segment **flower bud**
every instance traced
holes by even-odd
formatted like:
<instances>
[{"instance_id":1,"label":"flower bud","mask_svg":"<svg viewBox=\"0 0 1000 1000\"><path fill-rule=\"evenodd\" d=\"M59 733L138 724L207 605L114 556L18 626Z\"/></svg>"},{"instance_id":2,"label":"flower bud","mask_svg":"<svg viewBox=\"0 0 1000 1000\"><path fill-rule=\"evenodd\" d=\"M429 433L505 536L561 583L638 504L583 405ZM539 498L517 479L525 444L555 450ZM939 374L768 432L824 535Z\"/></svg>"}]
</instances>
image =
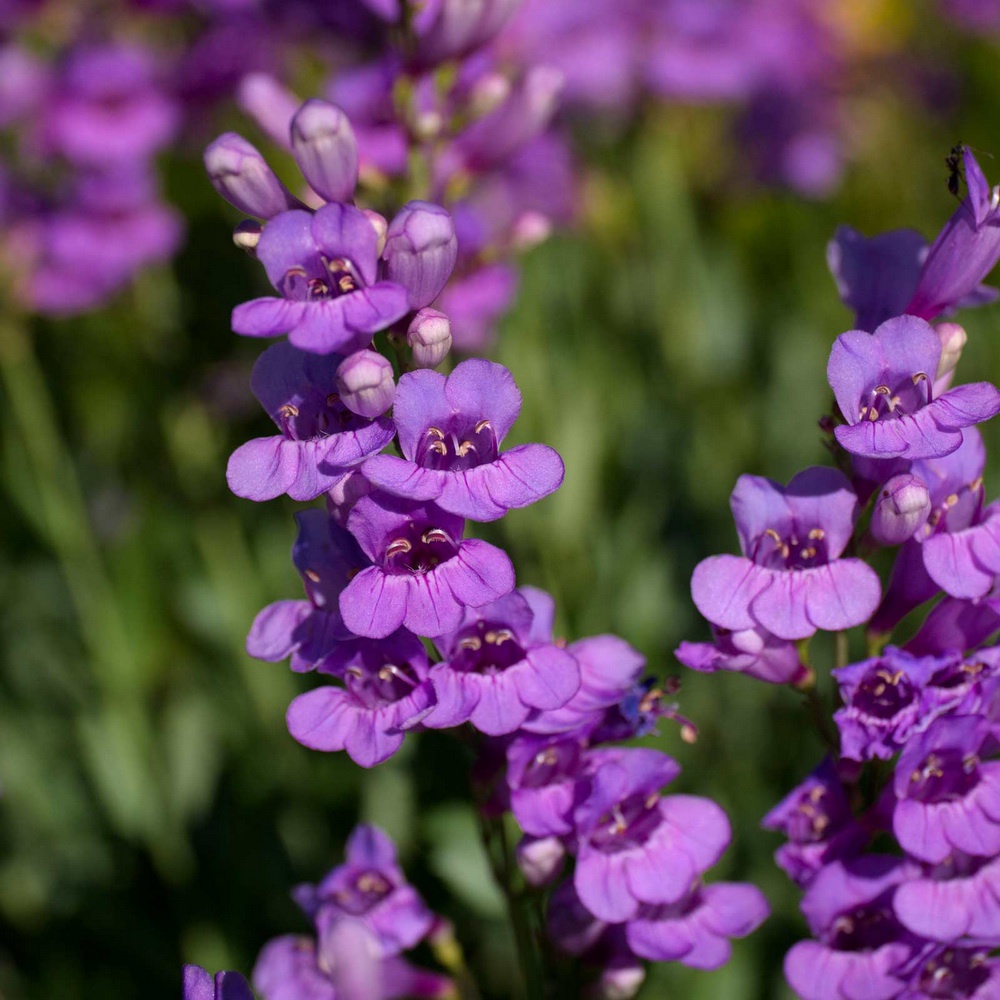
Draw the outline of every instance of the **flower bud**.
<instances>
[{"instance_id":1,"label":"flower bud","mask_svg":"<svg viewBox=\"0 0 1000 1000\"><path fill-rule=\"evenodd\" d=\"M940 379L947 374L951 373L956 367L967 340L967 335L963 327L956 323L950 322L941 322L934 327L942 346L942 351L935 379Z\"/></svg>"},{"instance_id":2,"label":"flower bud","mask_svg":"<svg viewBox=\"0 0 1000 1000\"><path fill-rule=\"evenodd\" d=\"M248 215L268 219L288 209L300 207L300 203L284 187L256 148L241 136L231 132L221 135L205 149L204 162L211 181L217 192L231 204Z\"/></svg>"},{"instance_id":3,"label":"flower bud","mask_svg":"<svg viewBox=\"0 0 1000 1000\"><path fill-rule=\"evenodd\" d=\"M916 477L908 472L891 477L883 486L875 503L871 518L870 531L875 540L884 545L900 544L910 538L927 520L931 510L931 502L928 488Z\"/></svg>"},{"instance_id":4,"label":"flower bud","mask_svg":"<svg viewBox=\"0 0 1000 1000\"><path fill-rule=\"evenodd\" d=\"M634 964L625 960L608 965L602 972L598 980L586 995L593 1000L631 1000L639 991L645 979L645 968L637 962Z\"/></svg>"},{"instance_id":5,"label":"flower bud","mask_svg":"<svg viewBox=\"0 0 1000 1000\"><path fill-rule=\"evenodd\" d=\"M346 527L348 517L356 502L372 490L371 484L360 471L352 470L336 482L332 488L327 492L327 510L332 520L342 527Z\"/></svg>"},{"instance_id":6,"label":"flower bud","mask_svg":"<svg viewBox=\"0 0 1000 1000\"><path fill-rule=\"evenodd\" d=\"M418 311L407 330L407 342L412 351L413 363L418 368L435 368L447 357L452 345L451 325L447 315L434 309L425 308Z\"/></svg>"},{"instance_id":7,"label":"flower bud","mask_svg":"<svg viewBox=\"0 0 1000 1000\"><path fill-rule=\"evenodd\" d=\"M358 178L358 152L356 139L348 117L340 108L324 100L312 99L305 102L297 111L291 121L290 132L293 151L296 161L304 176L315 192L328 201L347 202L353 197Z\"/></svg>"},{"instance_id":8,"label":"flower bud","mask_svg":"<svg viewBox=\"0 0 1000 1000\"><path fill-rule=\"evenodd\" d=\"M417 309L429 305L442 290L454 267L457 256L457 239L452 218L444 208L427 202L412 201L404 205L389 225L383 257L386 265L386 278L402 285L408 290L410 308Z\"/></svg>"},{"instance_id":9,"label":"flower bud","mask_svg":"<svg viewBox=\"0 0 1000 1000\"><path fill-rule=\"evenodd\" d=\"M543 887L554 881L561 872L566 852L561 840L554 836L539 838L526 835L518 844L516 850L517 863L527 883L534 887Z\"/></svg>"},{"instance_id":10,"label":"flower bud","mask_svg":"<svg viewBox=\"0 0 1000 1000\"><path fill-rule=\"evenodd\" d=\"M290 149L289 129L291 120L302 101L274 77L266 73L258 72L245 75L240 82L237 93L237 103L242 110L251 117L270 138L283 148Z\"/></svg>"},{"instance_id":11,"label":"flower bud","mask_svg":"<svg viewBox=\"0 0 1000 1000\"><path fill-rule=\"evenodd\" d=\"M261 236L263 229L262 225L255 220L247 219L240 222L233 231L233 241L235 246L245 251L252 256L256 257L256 248Z\"/></svg>"},{"instance_id":12,"label":"flower bud","mask_svg":"<svg viewBox=\"0 0 1000 1000\"><path fill-rule=\"evenodd\" d=\"M342 402L352 412L364 417L373 418L381 415L392 406L395 390L391 363L379 353L365 349L348 356L337 368L336 377L337 388Z\"/></svg>"}]
</instances>

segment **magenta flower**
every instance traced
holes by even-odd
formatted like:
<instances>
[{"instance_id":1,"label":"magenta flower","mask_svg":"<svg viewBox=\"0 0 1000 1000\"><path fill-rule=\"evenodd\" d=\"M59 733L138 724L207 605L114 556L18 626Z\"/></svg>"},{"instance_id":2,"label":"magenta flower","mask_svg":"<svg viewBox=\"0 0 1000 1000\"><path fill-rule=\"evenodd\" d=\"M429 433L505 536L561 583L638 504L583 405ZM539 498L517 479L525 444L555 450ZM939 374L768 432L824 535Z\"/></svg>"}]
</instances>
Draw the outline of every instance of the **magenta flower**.
<instances>
[{"instance_id":1,"label":"magenta flower","mask_svg":"<svg viewBox=\"0 0 1000 1000\"><path fill-rule=\"evenodd\" d=\"M466 609L458 628L438 638L435 643L444 660L433 667L430 674L438 704L426 724L437 729L454 726L468 720L480 731L496 736L513 732L523 724L533 710L546 711L562 708L580 687L580 667L570 652L552 643L550 638L534 628L532 604L517 590L485 606Z\"/></svg>"},{"instance_id":2,"label":"magenta flower","mask_svg":"<svg viewBox=\"0 0 1000 1000\"><path fill-rule=\"evenodd\" d=\"M466 607L482 607L510 592L514 586L514 571L509 557L501 550L479 539L463 539L464 520L433 505L406 500L375 491L357 500L348 518L348 528L373 563L352 579L340 596L340 607L345 625L356 635L383 639L402 625L419 636L436 637L459 628Z\"/></svg>"},{"instance_id":3,"label":"magenta flower","mask_svg":"<svg viewBox=\"0 0 1000 1000\"><path fill-rule=\"evenodd\" d=\"M812 467L797 474L785 488L768 479L747 475L741 476L730 499L744 556L718 555L702 561L694 571L691 587L694 603L711 624L736 632L761 627L781 639L792 640L810 637L817 629L842 630L868 620L880 600L880 584L877 574L861 560L839 558L851 537L858 501L844 474L830 468Z\"/></svg>"},{"instance_id":4,"label":"magenta flower","mask_svg":"<svg viewBox=\"0 0 1000 1000\"><path fill-rule=\"evenodd\" d=\"M259 298L235 307L232 318L233 332L249 336L264 337L288 334L290 342L300 349L320 354L347 354L368 346L374 333L391 325L408 311L407 290L395 282L378 280L378 234L364 213L352 206L331 202L313 214L300 210L285 211L266 223L256 251L280 297Z\"/></svg>"},{"instance_id":5,"label":"magenta flower","mask_svg":"<svg viewBox=\"0 0 1000 1000\"><path fill-rule=\"evenodd\" d=\"M675 652L676 659L689 668L706 674L724 670L742 673L770 683L781 684L796 684L808 677L808 672L801 662L798 650L794 643L776 637L759 627L733 632L713 624L712 628L714 643L682 642Z\"/></svg>"},{"instance_id":6,"label":"magenta flower","mask_svg":"<svg viewBox=\"0 0 1000 1000\"><path fill-rule=\"evenodd\" d=\"M282 433L254 439L240 446L231 456L227 467L227 483L236 495L258 501L272 499L284 493L299 501L311 500L332 488L350 469L386 446L394 436L392 420L384 416L373 420L353 413L337 395L336 375L342 358L337 355L316 356L284 342L270 346L256 361L251 376L251 389Z\"/></svg>"},{"instance_id":7,"label":"magenta flower","mask_svg":"<svg viewBox=\"0 0 1000 1000\"><path fill-rule=\"evenodd\" d=\"M933 388L942 351L941 342L927 322L914 316L901 316L882 323L872 335L862 330L849 331L836 339L828 362L828 379L847 424L835 428L836 440L851 454L873 458L930 459L954 452L962 442L962 430L1000 413L1000 392L988 382L964 384L933 398Z\"/></svg>"},{"instance_id":8,"label":"magenta flower","mask_svg":"<svg viewBox=\"0 0 1000 1000\"><path fill-rule=\"evenodd\" d=\"M502 517L509 509L527 506L557 489L563 480L563 462L553 449L543 444L524 444L501 454L500 445L520 412L521 395L509 371L499 364L472 358L459 364L449 377L427 369L403 374L397 386L393 413L403 458L383 454L368 460L362 469L366 477L381 490L416 501L433 501L442 509L474 520L487 521Z\"/></svg>"}]
</instances>

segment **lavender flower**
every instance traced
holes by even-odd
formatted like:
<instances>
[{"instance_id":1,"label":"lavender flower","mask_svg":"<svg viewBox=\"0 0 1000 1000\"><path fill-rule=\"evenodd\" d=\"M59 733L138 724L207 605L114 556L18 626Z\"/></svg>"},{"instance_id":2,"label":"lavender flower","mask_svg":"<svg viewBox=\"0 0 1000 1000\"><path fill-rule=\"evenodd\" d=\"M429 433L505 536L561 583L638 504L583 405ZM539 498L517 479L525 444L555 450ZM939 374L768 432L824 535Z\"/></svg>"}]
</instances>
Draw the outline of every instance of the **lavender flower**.
<instances>
[{"instance_id":1,"label":"lavender flower","mask_svg":"<svg viewBox=\"0 0 1000 1000\"><path fill-rule=\"evenodd\" d=\"M795 685L806 680L810 674L801 662L798 650L794 643L776 637L759 627L733 632L712 624L714 642L710 643L682 642L675 652L677 659L686 666L699 672L712 673L723 669L745 674L770 683Z\"/></svg>"},{"instance_id":2,"label":"lavender flower","mask_svg":"<svg viewBox=\"0 0 1000 1000\"><path fill-rule=\"evenodd\" d=\"M542 444L523 444L501 454L498 449L520 412L521 396L509 371L499 364L473 358L458 365L449 377L426 369L405 374L399 379L393 413L403 458L380 454L367 461L362 469L366 477L380 489L416 501L433 501L444 510L479 521L489 521L503 516L509 509L526 506L556 490L563 480L563 464L556 451Z\"/></svg>"},{"instance_id":3,"label":"lavender flower","mask_svg":"<svg viewBox=\"0 0 1000 1000\"><path fill-rule=\"evenodd\" d=\"M204 969L195 965L185 965L183 975L183 1000L254 1000L248 983L240 973L219 971L214 978Z\"/></svg>"},{"instance_id":4,"label":"lavender flower","mask_svg":"<svg viewBox=\"0 0 1000 1000\"><path fill-rule=\"evenodd\" d=\"M694 603L711 624L736 632L761 628L786 641L807 638L818 629L841 630L866 621L878 605L880 586L876 573L859 559L838 559L851 537L858 502L845 476L833 469L812 467L796 475L785 488L762 477L742 475L730 499L744 556L714 556L702 561L695 569L691 585Z\"/></svg>"}]
</instances>

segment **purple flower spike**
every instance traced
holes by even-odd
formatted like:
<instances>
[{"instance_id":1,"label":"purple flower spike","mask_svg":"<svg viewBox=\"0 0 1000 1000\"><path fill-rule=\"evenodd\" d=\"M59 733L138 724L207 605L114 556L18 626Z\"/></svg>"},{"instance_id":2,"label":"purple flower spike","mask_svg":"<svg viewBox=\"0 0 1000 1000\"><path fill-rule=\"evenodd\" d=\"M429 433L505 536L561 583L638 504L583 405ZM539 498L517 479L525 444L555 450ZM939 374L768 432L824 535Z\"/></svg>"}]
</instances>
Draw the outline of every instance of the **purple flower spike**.
<instances>
[{"instance_id":1,"label":"purple flower spike","mask_svg":"<svg viewBox=\"0 0 1000 1000\"><path fill-rule=\"evenodd\" d=\"M293 891L294 899L312 919L318 919L327 913L360 921L376 936L384 955L392 955L413 947L430 932L434 917L414 888L408 883L397 861L395 844L380 828L370 825L358 825L348 839L345 862L335 868L317 885L302 884Z\"/></svg>"},{"instance_id":2,"label":"purple flower spike","mask_svg":"<svg viewBox=\"0 0 1000 1000\"><path fill-rule=\"evenodd\" d=\"M436 637L455 630L461 624L464 607L482 607L510 592L514 586L514 569L508 556L501 550L479 539L462 539L464 520L431 504L408 501L375 491L357 500L348 518L348 528L375 564L355 575L339 598L344 623L355 635L382 639L403 625L419 636Z\"/></svg>"},{"instance_id":3,"label":"purple flower spike","mask_svg":"<svg viewBox=\"0 0 1000 1000\"><path fill-rule=\"evenodd\" d=\"M250 987L243 976L235 972L219 971L214 978L204 969L195 965L185 965L183 975L183 1000L254 1000Z\"/></svg>"},{"instance_id":4,"label":"purple flower spike","mask_svg":"<svg viewBox=\"0 0 1000 1000\"><path fill-rule=\"evenodd\" d=\"M342 360L338 355L317 356L281 342L266 349L256 361L250 378L253 392L282 433L278 435L253 439L234 451L227 466L227 482L235 495L258 501L269 500L286 493L295 500L308 501L331 489L350 469L381 450L394 438L393 422L385 416L372 420L352 412L337 395L336 374Z\"/></svg>"},{"instance_id":5,"label":"purple flower spike","mask_svg":"<svg viewBox=\"0 0 1000 1000\"><path fill-rule=\"evenodd\" d=\"M235 133L229 132L220 136L207 147L204 154L204 163L213 186L219 194L240 211L258 218L269 219L285 211L302 207L300 202L287 190L267 164L261 153L247 140Z\"/></svg>"},{"instance_id":6,"label":"purple flower spike","mask_svg":"<svg viewBox=\"0 0 1000 1000\"><path fill-rule=\"evenodd\" d=\"M529 505L560 487L564 473L563 462L554 450L542 444L523 444L501 454L500 445L520 412L521 395L508 368L479 358L461 362L448 377L426 369L408 373L399 378L393 414L404 458L381 455L366 461L363 472L379 488L411 500L432 501L447 511L478 521L491 521L503 516L508 510Z\"/></svg>"},{"instance_id":7,"label":"purple flower spike","mask_svg":"<svg viewBox=\"0 0 1000 1000\"><path fill-rule=\"evenodd\" d=\"M641 906L638 916L627 924L626 938L630 948L639 956L656 961L678 961L693 968L708 970L720 968L731 958L730 938L744 937L757 928L770 913L766 898L755 886L735 883L718 883L695 889L689 896L669 906Z\"/></svg>"},{"instance_id":8,"label":"purple flower spike","mask_svg":"<svg viewBox=\"0 0 1000 1000\"><path fill-rule=\"evenodd\" d=\"M232 313L233 332L248 336L267 337L288 333L292 345L317 354L347 353L367 347L373 335L402 317L408 310L407 289L393 281L377 281L378 233L363 212L351 206L332 202L312 214L305 211L288 211L274 217L266 225L257 246L257 256L264 265L269 278L282 297L262 297L237 306Z\"/></svg>"},{"instance_id":9,"label":"purple flower spike","mask_svg":"<svg viewBox=\"0 0 1000 1000\"><path fill-rule=\"evenodd\" d=\"M694 571L691 585L693 601L709 623L738 633L760 627L785 641L807 638L818 629L842 630L866 621L878 605L881 587L877 574L860 559L839 559L851 536L858 502L844 474L831 468L811 467L796 475L785 488L766 478L742 475L730 499L744 556L717 555L702 561Z\"/></svg>"},{"instance_id":10,"label":"purple flower spike","mask_svg":"<svg viewBox=\"0 0 1000 1000\"><path fill-rule=\"evenodd\" d=\"M409 308L418 309L430 305L442 290L454 268L457 257L458 244L453 218L443 207L426 202L412 201L405 204L389 224L383 256L388 279L405 287L409 297Z\"/></svg>"},{"instance_id":11,"label":"purple flower spike","mask_svg":"<svg viewBox=\"0 0 1000 1000\"><path fill-rule=\"evenodd\" d=\"M991 189L971 150L966 148L963 155L967 196L937 237L923 264L917 288L905 312L930 320L962 304L963 300L981 293L980 283L1000 259L1000 188ZM996 290L989 289L991 299L996 297Z\"/></svg>"},{"instance_id":12,"label":"purple flower spike","mask_svg":"<svg viewBox=\"0 0 1000 1000\"><path fill-rule=\"evenodd\" d=\"M435 703L433 688L427 679L428 669L427 657L422 643L410 633L400 631L383 640L354 639L339 643L323 662L321 669L342 679L344 687L326 685L296 697L289 706L287 717L289 732L300 744L321 751L345 751L361 767L373 767L393 755L401 746L405 732L420 723L432 710Z\"/></svg>"},{"instance_id":13,"label":"purple flower spike","mask_svg":"<svg viewBox=\"0 0 1000 1000\"><path fill-rule=\"evenodd\" d=\"M942 351L941 342L927 322L914 316L900 316L882 323L873 334L858 329L838 336L828 361L828 379L847 424L834 429L837 440L851 454L872 458L926 459L944 456L956 450L962 442L961 430L994 416L1000 409L1000 392L987 381L962 385L933 399L933 387Z\"/></svg>"},{"instance_id":14,"label":"purple flower spike","mask_svg":"<svg viewBox=\"0 0 1000 1000\"><path fill-rule=\"evenodd\" d=\"M435 643L445 660L430 670L438 705L427 724L435 728L451 727L468 720L479 730L493 736L511 733L522 725L533 710L555 710L565 705L580 687L580 668L571 653L547 640L537 641L532 634L532 607L521 592L513 592L486 606L466 609L458 629L440 637Z\"/></svg>"},{"instance_id":15,"label":"purple flower spike","mask_svg":"<svg viewBox=\"0 0 1000 1000\"><path fill-rule=\"evenodd\" d=\"M297 513L298 535L292 551L293 562L302 576L308 599L303 601L283 600L265 607L256 617L247 638L247 652L258 659L275 662L291 656L291 668L299 673L311 670L345 639L351 637L339 614L338 596L348 581L368 562L349 533L337 524L322 510L310 509Z\"/></svg>"},{"instance_id":16,"label":"purple flower spike","mask_svg":"<svg viewBox=\"0 0 1000 1000\"><path fill-rule=\"evenodd\" d=\"M980 749L990 732L990 722L981 716L950 716L937 719L923 734L908 743L900 757L895 774L894 787L898 799L893 816L893 830L903 849L917 858L936 864L943 862L954 851L977 856L989 856L1000 853L1000 762L982 762L979 756Z\"/></svg>"},{"instance_id":17,"label":"purple flower spike","mask_svg":"<svg viewBox=\"0 0 1000 1000\"><path fill-rule=\"evenodd\" d=\"M302 105L291 120L290 133L293 152L300 170L314 191L328 202L345 202L352 199L358 178L358 156L357 143L348 117L340 108L323 100L311 99Z\"/></svg>"},{"instance_id":18,"label":"purple flower spike","mask_svg":"<svg viewBox=\"0 0 1000 1000\"><path fill-rule=\"evenodd\" d=\"M629 749L616 761L597 769L591 793L573 814L580 844L573 883L582 902L598 919L615 923L635 919L642 903L657 905L675 903L687 894L693 881L718 860L730 839L730 827L723 811L710 800L682 795L660 798L657 791L680 770L672 759L654 750Z\"/></svg>"},{"instance_id":19,"label":"purple flower spike","mask_svg":"<svg viewBox=\"0 0 1000 1000\"><path fill-rule=\"evenodd\" d=\"M677 659L686 666L700 672L711 673L720 670L739 672L769 683L782 684L798 684L809 676L807 669L802 665L797 647L790 641L779 639L759 627L733 632L713 625L712 630L715 642L711 643L682 642L675 652Z\"/></svg>"}]
</instances>

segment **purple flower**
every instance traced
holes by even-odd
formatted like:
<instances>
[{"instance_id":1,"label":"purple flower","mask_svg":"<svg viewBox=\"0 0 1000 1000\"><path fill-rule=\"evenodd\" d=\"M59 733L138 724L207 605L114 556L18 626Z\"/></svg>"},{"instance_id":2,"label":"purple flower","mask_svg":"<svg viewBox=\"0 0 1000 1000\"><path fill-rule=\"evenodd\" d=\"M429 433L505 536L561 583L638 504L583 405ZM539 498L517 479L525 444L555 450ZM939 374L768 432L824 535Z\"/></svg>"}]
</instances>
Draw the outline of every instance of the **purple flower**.
<instances>
[{"instance_id":1,"label":"purple flower","mask_svg":"<svg viewBox=\"0 0 1000 1000\"><path fill-rule=\"evenodd\" d=\"M291 735L303 745L321 751L345 750L359 766L371 767L391 757L401 746L405 732L418 724L432 711L436 699L428 678L427 656L422 643L413 635L401 630L382 640L355 639L339 642L321 664L321 671L342 679L344 687L326 685L295 697L287 710L287 723Z\"/></svg>"},{"instance_id":2,"label":"purple flower","mask_svg":"<svg viewBox=\"0 0 1000 1000\"><path fill-rule=\"evenodd\" d=\"M364 213L351 206L331 202L313 214L296 209L273 217L265 226L256 251L273 285L283 296L259 298L235 307L231 323L235 333L258 337L276 336L287 333L293 346L319 354L348 353L368 346L375 332L385 329L408 312L407 290L393 281L378 281L378 234Z\"/></svg>"},{"instance_id":3,"label":"purple flower","mask_svg":"<svg viewBox=\"0 0 1000 1000\"><path fill-rule=\"evenodd\" d=\"M445 510L480 522L502 517L509 509L523 507L553 492L563 482L563 462L554 450L542 444L523 444L501 454L499 448L520 412L521 395L509 371L499 364L472 358L459 364L449 377L427 369L403 374L397 386L393 413L403 458L380 454L364 464L363 472L378 488L415 501L432 501Z\"/></svg>"},{"instance_id":4,"label":"purple flower","mask_svg":"<svg viewBox=\"0 0 1000 1000\"><path fill-rule=\"evenodd\" d=\"M450 215L444 208L427 202L412 201L404 205L389 224L382 257L385 262L386 278L405 287L408 294L410 309L416 310L430 305L442 290L452 272L457 258L458 246L454 223Z\"/></svg>"},{"instance_id":5,"label":"purple flower","mask_svg":"<svg viewBox=\"0 0 1000 1000\"><path fill-rule=\"evenodd\" d=\"M347 842L345 862L335 868L316 886L305 884L298 886L293 893L295 900L310 917L317 920L325 914L352 918L362 924L376 937L380 954L393 955L413 947L427 935L433 924L434 917L414 888L408 883L397 861L395 844L379 827L361 824L355 828Z\"/></svg>"},{"instance_id":6,"label":"purple flower","mask_svg":"<svg viewBox=\"0 0 1000 1000\"><path fill-rule=\"evenodd\" d=\"M299 501L311 500L332 488L350 469L386 446L394 436L392 420L384 416L374 420L354 414L337 394L337 371L343 359L337 355L316 356L286 343L270 345L256 361L251 376L251 389L282 434L254 439L239 447L231 456L227 467L227 483L236 495L258 501L272 499L284 493Z\"/></svg>"},{"instance_id":7,"label":"purple flower","mask_svg":"<svg viewBox=\"0 0 1000 1000\"><path fill-rule=\"evenodd\" d=\"M694 603L711 624L736 632L760 627L781 639L792 640L809 637L818 629L841 630L864 622L876 608L881 593L877 574L861 560L839 558L851 537L858 501L845 476L836 470L814 466L796 475L785 489L768 478L742 475L730 499L744 556L719 555L704 560L695 568L691 586Z\"/></svg>"},{"instance_id":8,"label":"purple flower","mask_svg":"<svg viewBox=\"0 0 1000 1000\"><path fill-rule=\"evenodd\" d=\"M627 923L626 939L630 948L639 956L656 961L677 961L694 968L708 970L720 968L731 956L730 938L747 936L768 917L769 907L762 893L755 886L736 883L719 883L697 887L684 898L670 905L641 907L637 917Z\"/></svg>"},{"instance_id":9,"label":"purple flower","mask_svg":"<svg viewBox=\"0 0 1000 1000\"><path fill-rule=\"evenodd\" d=\"M333 521L324 510L312 509L297 512L298 535L292 551L293 562L302 576L308 600L281 600L265 607L256 617L247 638L247 653L259 659L275 662L291 656L291 669L298 672L310 671L350 635L341 618L338 602L339 594L354 574L368 562L349 533Z\"/></svg>"},{"instance_id":10,"label":"purple flower","mask_svg":"<svg viewBox=\"0 0 1000 1000\"><path fill-rule=\"evenodd\" d=\"M183 1000L254 1000L249 986L243 976L235 972L219 971L214 978L204 969L195 965L185 965L183 975Z\"/></svg>"},{"instance_id":11,"label":"purple flower","mask_svg":"<svg viewBox=\"0 0 1000 1000\"><path fill-rule=\"evenodd\" d=\"M807 885L818 872L831 862L857 856L868 841L869 835L854 819L846 791L833 761L827 758L811 774L764 817L762 824L763 828L782 831L789 840L775 853L775 862L799 885Z\"/></svg>"},{"instance_id":12,"label":"purple flower","mask_svg":"<svg viewBox=\"0 0 1000 1000\"><path fill-rule=\"evenodd\" d=\"M977 856L990 856L1000 853L1000 762L983 762L980 757L981 748L990 733L990 721L978 716L950 716L939 718L923 733L908 743L901 754L895 773L894 788L897 799L892 822L894 832L900 844L909 854L928 862L940 864L955 850Z\"/></svg>"},{"instance_id":13,"label":"purple flower","mask_svg":"<svg viewBox=\"0 0 1000 1000\"><path fill-rule=\"evenodd\" d=\"M933 398L933 387L942 351L941 342L927 322L914 316L901 316L884 322L871 334L859 329L838 336L831 353L826 374L847 424L835 428L836 440L850 453L872 458L930 459L954 452L962 442L962 430L995 415L1000 409L1000 393L992 384L984 382L965 384Z\"/></svg>"},{"instance_id":14,"label":"purple flower","mask_svg":"<svg viewBox=\"0 0 1000 1000\"><path fill-rule=\"evenodd\" d=\"M963 300L979 291L980 282L992 270L1000 256L1000 188L991 189L971 150L967 146L962 154L967 191L967 196L936 238L923 264L917 288L905 311L909 314L930 320L961 304ZM996 291L990 288L988 301L996 297Z\"/></svg>"},{"instance_id":15,"label":"purple flower","mask_svg":"<svg viewBox=\"0 0 1000 1000\"><path fill-rule=\"evenodd\" d=\"M534 710L555 710L565 705L580 687L580 669L573 656L533 628L533 608L523 593L515 591L485 606L466 609L458 628L438 638L435 643L444 660L433 667L430 674L437 699L437 706L427 724L435 728L451 727L468 720L479 730L493 736L509 733L519 728Z\"/></svg>"},{"instance_id":16,"label":"purple flower","mask_svg":"<svg viewBox=\"0 0 1000 1000\"><path fill-rule=\"evenodd\" d=\"M934 655L951 650L966 650L976 647L1000 629L1000 607L995 600L971 602L947 597L934 606L917 633L903 648L915 655Z\"/></svg>"},{"instance_id":17,"label":"purple flower","mask_svg":"<svg viewBox=\"0 0 1000 1000\"><path fill-rule=\"evenodd\" d=\"M578 854L573 883L582 902L598 919L616 923L636 918L641 904L661 905L675 903L687 894L693 881L718 860L730 839L730 827L723 811L708 799L679 795L661 798L657 791L678 773L679 768L670 757L650 749L629 749L615 763L608 763L596 771L590 795L573 813L578 840Z\"/></svg>"},{"instance_id":18,"label":"purple flower","mask_svg":"<svg viewBox=\"0 0 1000 1000\"><path fill-rule=\"evenodd\" d=\"M479 539L462 539L464 520L435 506L397 498L375 491L357 500L348 518L348 528L375 565L366 568L351 580L339 599L344 622L356 635L382 639L402 625L419 636L436 637L459 628L465 607L480 607L509 593L514 587L514 571L509 558L503 551Z\"/></svg>"},{"instance_id":19,"label":"purple flower","mask_svg":"<svg viewBox=\"0 0 1000 1000\"><path fill-rule=\"evenodd\" d=\"M784 966L787 981L803 1000L891 1000L902 992L906 967L918 944L900 924L892 909L893 896L897 886L913 875L913 866L897 858L871 855L846 862L834 862L820 872L806 891L802 907L813 933L819 939L799 942L786 954Z\"/></svg>"},{"instance_id":20,"label":"purple flower","mask_svg":"<svg viewBox=\"0 0 1000 1000\"><path fill-rule=\"evenodd\" d=\"M734 632L712 624L714 643L682 642L674 654L678 660L691 669L706 673L727 670L742 673L770 683L795 685L805 680L809 675L807 668L802 665L797 647L790 641L779 639L759 627Z\"/></svg>"}]
</instances>

